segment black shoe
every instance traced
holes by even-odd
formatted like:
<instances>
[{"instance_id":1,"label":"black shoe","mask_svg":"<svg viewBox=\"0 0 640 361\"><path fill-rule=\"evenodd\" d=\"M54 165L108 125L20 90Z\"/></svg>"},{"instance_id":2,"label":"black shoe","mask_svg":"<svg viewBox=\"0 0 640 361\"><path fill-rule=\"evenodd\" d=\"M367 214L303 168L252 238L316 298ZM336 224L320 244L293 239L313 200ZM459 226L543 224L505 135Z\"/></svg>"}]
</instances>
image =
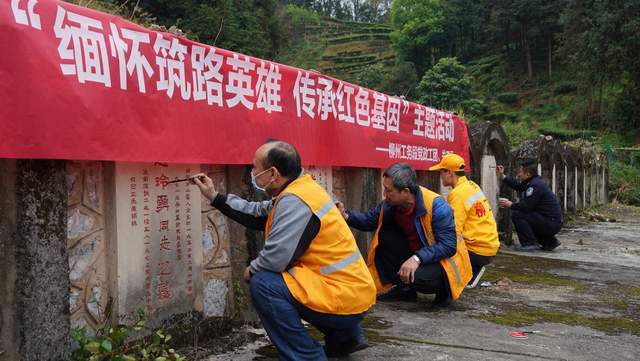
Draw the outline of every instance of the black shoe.
<instances>
[{"instance_id":1,"label":"black shoe","mask_svg":"<svg viewBox=\"0 0 640 361\"><path fill-rule=\"evenodd\" d=\"M432 310L437 310L444 309L448 308L451 304L453 302L449 301L441 302L436 302L435 300L430 304L429 308Z\"/></svg>"},{"instance_id":2,"label":"black shoe","mask_svg":"<svg viewBox=\"0 0 640 361\"><path fill-rule=\"evenodd\" d=\"M396 286L387 292L381 295L377 296L377 301L386 302L403 301L408 302L417 301L417 292L413 289L409 287L404 287Z\"/></svg>"},{"instance_id":3,"label":"black shoe","mask_svg":"<svg viewBox=\"0 0 640 361\"><path fill-rule=\"evenodd\" d=\"M541 246L537 244L531 244L529 245L516 245L514 249L517 251L522 252L533 252L541 250Z\"/></svg>"},{"instance_id":4,"label":"black shoe","mask_svg":"<svg viewBox=\"0 0 640 361\"><path fill-rule=\"evenodd\" d=\"M346 341L339 345L327 345L323 346L326 357L343 357L355 352L362 350L369 347L369 345L364 335L360 335Z\"/></svg>"},{"instance_id":5,"label":"black shoe","mask_svg":"<svg viewBox=\"0 0 640 361\"><path fill-rule=\"evenodd\" d=\"M452 300L449 293L445 294L446 295L437 294L430 306L430 309L434 310L446 308L450 306L452 302Z\"/></svg>"},{"instance_id":6,"label":"black shoe","mask_svg":"<svg viewBox=\"0 0 640 361\"><path fill-rule=\"evenodd\" d=\"M548 252L552 251L556 248L562 244L554 237L552 237L547 244L543 245L541 249L544 251L548 251Z\"/></svg>"}]
</instances>

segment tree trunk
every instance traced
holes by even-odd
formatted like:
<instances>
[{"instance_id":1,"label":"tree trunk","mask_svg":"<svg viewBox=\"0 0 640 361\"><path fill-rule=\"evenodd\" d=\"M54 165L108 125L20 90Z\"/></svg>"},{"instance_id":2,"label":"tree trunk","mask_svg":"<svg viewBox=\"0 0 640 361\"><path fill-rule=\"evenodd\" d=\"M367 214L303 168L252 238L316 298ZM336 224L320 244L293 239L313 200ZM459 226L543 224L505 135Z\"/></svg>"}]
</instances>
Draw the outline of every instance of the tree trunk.
<instances>
[{"instance_id":1,"label":"tree trunk","mask_svg":"<svg viewBox=\"0 0 640 361\"><path fill-rule=\"evenodd\" d=\"M600 128L604 128L604 114L603 93L603 89L604 81L600 79L599 90L599 110Z\"/></svg>"},{"instance_id":2,"label":"tree trunk","mask_svg":"<svg viewBox=\"0 0 640 361\"><path fill-rule=\"evenodd\" d=\"M531 52L531 51L527 37L527 29L525 25L523 25L523 42L526 59L527 69L528 79L531 80L533 75L532 67Z\"/></svg>"},{"instance_id":3,"label":"tree trunk","mask_svg":"<svg viewBox=\"0 0 640 361\"><path fill-rule=\"evenodd\" d=\"M506 55L508 56L510 51L510 39L508 29L509 29L509 25L507 25L505 29L504 36L504 42Z\"/></svg>"},{"instance_id":4,"label":"tree trunk","mask_svg":"<svg viewBox=\"0 0 640 361\"><path fill-rule=\"evenodd\" d=\"M515 49L521 54L521 64L523 71L523 73L526 66L526 58L525 45L524 43L525 41L523 33L522 28L521 29L519 43L519 49Z\"/></svg>"},{"instance_id":5,"label":"tree trunk","mask_svg":"<svg viewBox=\"0 0 640 361\"><path fill-rule=\"evenodd\" d=\"M550 34L548 40L548 75L549 79L551 79L552 73L552 48L553 50L552 43L552 34Z\"/></svg>"},{"instance_id":6,"label":"tree trunk","mask_svg":"<svg viewBox=\"0 0 640 361\"><path fill-rule=\"evenodd\" d=\"M589 80L587 86L588 107L586 117L587 115L587 128L591 130L591 119L593 112L593 89L592 80Z\"/></svg>"}]
</instances>

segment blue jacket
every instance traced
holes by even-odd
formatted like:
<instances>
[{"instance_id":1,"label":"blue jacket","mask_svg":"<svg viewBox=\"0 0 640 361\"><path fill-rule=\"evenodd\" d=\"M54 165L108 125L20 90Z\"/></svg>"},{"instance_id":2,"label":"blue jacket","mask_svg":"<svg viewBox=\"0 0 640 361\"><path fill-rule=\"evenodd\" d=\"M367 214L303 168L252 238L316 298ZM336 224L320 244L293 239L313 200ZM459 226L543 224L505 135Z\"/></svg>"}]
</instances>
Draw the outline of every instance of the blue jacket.
<instances>
[{"instance_id":1,"label":"blue jacket","mask_svg":"<svg viewBox=\"0 0 640 361\"><path fill-rule=\"evenodd\" d=\"M454 218L452 209L442 197L438 197L434 200L431 211L432 213L432 220L431 224L434 235L435 242L433 246L429 246L420 224L420 217L427 214L427 210L421 192L417 192L416 199L415 225L417 230L422 247L416 254L420 259L422 263L434 263L439 261L444 258L452 257L456 252L456 232ZM393 214L396 209L384 200L380 204L366 212L357 212L347 211L348 215L347 223L352 227L362 231L367 231L371 232L376 231L381 208L383 211L383 216L381 230L395 222Z\"/></svg>"}]
</instances>

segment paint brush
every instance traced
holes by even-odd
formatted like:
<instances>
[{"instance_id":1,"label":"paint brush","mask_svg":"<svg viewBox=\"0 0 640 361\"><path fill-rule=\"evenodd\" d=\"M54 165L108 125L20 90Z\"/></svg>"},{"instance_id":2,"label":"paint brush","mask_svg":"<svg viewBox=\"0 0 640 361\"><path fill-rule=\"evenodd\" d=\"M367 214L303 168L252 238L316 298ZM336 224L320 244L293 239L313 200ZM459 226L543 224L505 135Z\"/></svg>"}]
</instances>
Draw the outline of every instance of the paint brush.
<instances>
[{"instance_id":1,"label":"paint brush","mask_svg":"<svg viewBox=\"0 0 640 361\"><path fill-rule=\"evenodd\" d=\"M182 182L187 181L192 181L193 183L193 179L196 177L190 177L188 178L178 179L170 181L167 182L167 184ZM201 180L205 179L203 178L205 177L200 177Z\"/></svg>"}]
</instances>

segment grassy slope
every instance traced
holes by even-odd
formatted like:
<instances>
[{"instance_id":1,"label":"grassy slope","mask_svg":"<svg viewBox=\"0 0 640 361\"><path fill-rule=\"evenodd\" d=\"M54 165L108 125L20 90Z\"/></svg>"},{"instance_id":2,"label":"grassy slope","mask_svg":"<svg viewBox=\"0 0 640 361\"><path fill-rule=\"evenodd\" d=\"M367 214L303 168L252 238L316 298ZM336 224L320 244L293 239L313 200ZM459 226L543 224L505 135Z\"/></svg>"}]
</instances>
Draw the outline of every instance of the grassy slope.
<instances>
[{"instance_id":1,"label":"grassy slope","mask_svg":"<svg viewBox=\"0 0 640 361\"><path fill-rule=\"evenodd\" d=\"M498 56L487 56L465 64L469 72L474 78L474 97L482 100L487 109L480 115L467 115L468 120L493 120L501 122L515 145L519 144L522 140L544 134L565 140L578 139L586 139L614 146L625 146L630 144L631 140L628 136L605 132L596 132L586 129L572 129L568 121L576 100L576 90L571 88L572 82L566 71L558 67L550 79L541 68L534 79L527 81L521 71L508 70L505 61ZM278 61L291 65L308 69L312 69L343 80L355 82L358 74L368 66L381 62L391 65L396 60L389 35L391 31L389 25L348 22L324 18L318 26L308 26L302 40L295 43L279 55Z\"/></svg>"},{"instance_id":2,"label":"grassy slope","mask_svg":"<svg viewBox=\"0 0 640 361\"><path fill-rule=\"evenodd\" d=\"M339 21L332 19L323 19L319 25L307 26L305 33L301 35L302 40L295 43L280 54L277 60L282 63L307 69L313 69L328 75L344 80L354 82L358 73L370 65L381 62L388 64L393 64L395 60L395 54L391 46L389 35L391 31L390 27L386 25Z\"/></svg>"}]
</instances>

